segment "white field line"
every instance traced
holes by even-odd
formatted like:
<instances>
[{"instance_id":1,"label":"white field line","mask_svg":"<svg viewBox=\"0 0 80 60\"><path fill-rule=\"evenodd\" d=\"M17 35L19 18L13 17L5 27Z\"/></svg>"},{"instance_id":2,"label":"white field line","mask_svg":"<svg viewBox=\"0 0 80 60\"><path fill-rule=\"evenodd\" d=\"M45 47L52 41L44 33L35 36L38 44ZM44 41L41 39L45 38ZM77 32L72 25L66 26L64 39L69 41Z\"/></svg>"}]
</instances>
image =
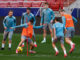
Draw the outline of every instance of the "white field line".
<instances>
[{"instance_id":1,"label":"white field line","mask_svg":"<svg viewBox=\"0 0 80 60\"><path fill-rule=\"evenodd\" d=\"M40 58L42 57L51 58L49 57L56 58L60 56L57 56L52 55L54 56L50 55L35 55L33 56L28 56L29 57L39 57ZM6 57L10 56L15 57L28 57L26 56L28 55L22 55L20 54L21 55L17 54L19 55L15 54L8 55L0 54L0 58L2 56L6 56ZM76 58L80 59L80 56L69 56L66 58ZM59 57L61 57L62 59L62 56ZM64 58L64 55L63 57Z\"/></svg>"}]
</instances>

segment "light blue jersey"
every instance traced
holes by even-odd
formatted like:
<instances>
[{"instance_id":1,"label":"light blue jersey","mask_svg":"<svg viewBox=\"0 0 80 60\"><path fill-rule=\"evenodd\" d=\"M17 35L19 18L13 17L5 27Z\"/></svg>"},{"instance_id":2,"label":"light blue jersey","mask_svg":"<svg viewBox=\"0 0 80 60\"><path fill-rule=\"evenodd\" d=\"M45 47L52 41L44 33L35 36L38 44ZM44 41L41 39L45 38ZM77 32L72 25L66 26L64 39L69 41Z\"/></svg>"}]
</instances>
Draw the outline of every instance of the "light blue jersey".
<instances>
[{"instance_id":1,"label":"light blue jersey","mask_svg":"<svg viewBox=\"0 0 80 60\"><path fill-rule=\"evenodd\" d=\"M57 21L54 25L53 23L53 28L55 28L56 32L56 36L59 37L64 37L64 31L65 27L62 23L58 22Z\"/></svg>"},{"instance_id":2,"label":"light blue jersey","mask_svg":"<svg viewBox=\"0 0 80 60\"><path fill-rule=\"evenodd\" d=\"M16 26L16 19L13 15L12 17L6 16L3 21L3 26L8 28L4 31L11 32L9 31L14 31L14 29L9 29L12 27Z\"/></svg>"},{"instance_id":3,"label":"light blue jersey","mask_svg":"<svg viewBox=\"0 0 80 60\"><path fill-rule=\"evenodd\" d=\"M42 11L41 22L42 23L47 24L45 23L49 24L51 20L54 20L55 18L54 11L53 13L52 9L48 8L49 9L45 9Z\"/></svg>"},{"instance_id":4,"label":"light blue jersey","mask_svg":"<svg viewBox=\"0 0 80 60\"><path fill-rule=\"evenodd\" d=\"M27 13L23 13L21 20L21 24L28 23L33 17L34 22L33 26L34 25L36 24L36 20L34 15L31 13L28 15Z\"/></svg>"}]
</instances>

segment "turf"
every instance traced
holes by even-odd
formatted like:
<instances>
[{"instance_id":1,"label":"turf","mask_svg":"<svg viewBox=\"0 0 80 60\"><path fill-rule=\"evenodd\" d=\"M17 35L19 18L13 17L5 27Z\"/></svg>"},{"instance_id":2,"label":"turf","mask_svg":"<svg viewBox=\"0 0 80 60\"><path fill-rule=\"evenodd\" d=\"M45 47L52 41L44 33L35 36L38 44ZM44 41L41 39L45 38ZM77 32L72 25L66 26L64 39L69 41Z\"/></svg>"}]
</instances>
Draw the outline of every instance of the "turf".
<instances>
[{"instance_id":1,"label":"turf","mask_svg":"<svg viewBox=\"0 0 80 60\"><path fill-rule=\"evenodd\" d=\"M47 35L47 42L43 44L41 44L41 42L43 38L43 36L39 34L35 36L37 37L36 38L38 46L38 47L34 49L37 53L35 54L29 54L28 58L27 55L26 43L25 42L25 47L22 49L24 49L22 53L18 54L15 53L15 51L20 40L20 36L21 38L20 34L14 34L12 40L12 48L10 52L8 49L8 40L7 38L5 50L4 51L0 51L0 60L7 60L5 59L10 60L27 60L25 59L30 60L54 60L52 59L59 60L65 60L63 59L68 60L68 59L71 60L80 60L80 46L79 48L80 41L80 37L78 36L76 36L72 39L74 43L75 41L76 45L75 51L71 54L69 54L70 46L69 45L65 43L65 46L67 50L68 56L67 58L64 58L63 52L60 46L60 43L59 42L56 44L60 52L58 56L54 56L55 52L52 47L51 40L51 39L50 35ZM3 36L4 35L0 34L0 48L1 46L1 42L3 38Z\"/></svg>"}]
</instances>

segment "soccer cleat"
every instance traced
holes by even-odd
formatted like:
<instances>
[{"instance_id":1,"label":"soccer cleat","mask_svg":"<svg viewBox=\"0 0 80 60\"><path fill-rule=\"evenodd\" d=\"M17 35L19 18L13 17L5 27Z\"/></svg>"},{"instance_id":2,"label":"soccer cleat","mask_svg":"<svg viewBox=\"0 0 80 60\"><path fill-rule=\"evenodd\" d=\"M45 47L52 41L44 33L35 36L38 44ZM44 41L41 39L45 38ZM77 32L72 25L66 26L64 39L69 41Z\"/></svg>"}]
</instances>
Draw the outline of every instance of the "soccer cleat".
<instances>
[{"instance_id":1,"label":"soccer cleat","mask_svg":"<svg viewBox=\"0 0 80 60\"><path fill-rule=\"evenodd\" d=\"M18 50L16 50L16 54L18 54Z\"/></svg>"},{"instance_id":2,"label":"soccer cleat","mask_svg":"<svg viewBox=\"0 0 80 60\"><path fill-rule=\"evenodd\" d=\"M64 57L67 57L67 54L64 54Z\"/></svg>"},{"instance_id":3,"label":"soccer cleat","mask_svg":"<svg viewBox=\"0 0 80 60\"><path fill-rule=\"evenodd\" d=\"M23 43L21 47L24 47Z\"/></svg>"},{"instance_id":4,"label":"soccer cleat","mask_svg":"<svg viewBox=\"0 0 80 60\"><path fill-rule=\"evenodd\" d=\"M56 52L55 55L56 56L60 53L58 52Z\"/></svg>"},{"instance_id":5,"label":"soccer cleat","mask_svg":"<svg viewBox=\"0 0 80 60\"><path fill-rule=\"evenodd\" d=\"M37 52L33 51L29 51L29 53L35 54Z\"/></svg>"},{"instance_id":6,"label":"soccer cleat","mask_svg":"<svg viewBox=\"0 0 80 60\"><path fill-rule=\"evenodd\" d=\"M4 50L4 48L0 48L0 50Z\"/></svg>"},{"instance_id":7,"label":"soccer cleat","mask_svg":"<svg viewBox=\"0 0 80 60\"><path fill-rule=\"evenodd\" d=\"M37 44L34 44L34 47L37 47Z\"/></svg>"},{"instance_id":8,"label":"soccer cleat","mask_svg":"<svg viewBox=\"0 0 80 60\"><path fill-rule=\"evenodd\" d=\"M44 41L41 41L41 43L46 43L46 40L42 40Z\"/></svg>"},{"instance_id":9,"label":"soccer cleat","mask_svg":"<svg viewBox=\"0 0 80 60\"><path fill-rule=\"evenodd\" d=\"M8 50L11 50L11 48L8 48Z\"/></svg>"},{"instance_id":10,"label":"soccer cleat","mask_svg":"<svg viewBox=\"0 0 80 60\"><path fill-rule=\"evenodd\" d=\"M73 52L75 48L75 44L71 45L74 46L70 49L69 53L72 53Z\"/></svg>"}]
</instances>

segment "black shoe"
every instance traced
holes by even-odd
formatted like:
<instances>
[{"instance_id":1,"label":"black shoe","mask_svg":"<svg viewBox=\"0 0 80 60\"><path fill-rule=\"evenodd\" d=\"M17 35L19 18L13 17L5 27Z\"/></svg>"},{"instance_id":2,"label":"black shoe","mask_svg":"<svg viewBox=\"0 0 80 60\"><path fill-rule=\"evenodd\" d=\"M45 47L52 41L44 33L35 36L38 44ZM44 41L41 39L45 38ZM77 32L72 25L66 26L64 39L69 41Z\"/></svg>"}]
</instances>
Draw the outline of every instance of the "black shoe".
<instances>
[{"instance_id":1,"label":"black shoe","mask_svg":"<svg viewBox=\"0 0 80 60\"><path fill-rule=\"evenodd\" d=\"M8 48L8 50L11 50L11 48Z\"/></svg>"},{"instance_id":2,"label":"black shoe","mask_svg":"<svg viewBox=\"0 0 80 60\"><path fill-rule=\"evenodd\" d=\"M0 48L0 50L4 50L4 48Z\"/></svg>"}]
</instances>

